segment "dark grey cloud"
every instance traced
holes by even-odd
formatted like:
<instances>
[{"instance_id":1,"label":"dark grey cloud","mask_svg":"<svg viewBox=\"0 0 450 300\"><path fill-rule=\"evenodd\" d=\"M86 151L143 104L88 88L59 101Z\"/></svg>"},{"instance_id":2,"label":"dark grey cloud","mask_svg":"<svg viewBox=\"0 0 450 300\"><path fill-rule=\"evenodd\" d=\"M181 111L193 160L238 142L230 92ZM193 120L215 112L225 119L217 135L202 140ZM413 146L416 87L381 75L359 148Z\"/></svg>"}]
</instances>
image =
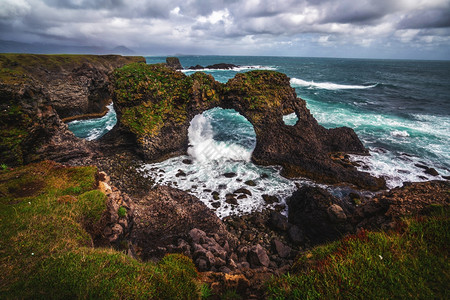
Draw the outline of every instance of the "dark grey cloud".
<instances>
[{"instance_id":1,"label":"dark grey cloud","mask_svg":"<svg viewBox=\"0 0 450 300\"><path fill-rule=\"evenodd\" d=\"M450 27L450 6L446 9L437 9L425 11L418 11L413 14L409 14L405 16L403 20L399 24L399 28L405 29L408 28L412 29L433 28L443 28Z\"/></svg>"},{"instance_id":2,"label":"dark grey cloud","mask_svg":"<svg viewBox=\"0 0 450 300\"><path fill-rule=\"evenodd\" d=\"M167 50L171 52L196 51L200 53L213 53L293 55L315 55L319 53L330 53L347 45L366 53L380 53L380 49L408 45L413 49L425 48L429 49L450 47L449 27L450 23L450 0L242 0L134 0L0 0L0 39L22 42L56 42L111 47L122 45L148 52Z\"/></svg>"},{"instance_id":3,"label":"dark grey cloud","mask_svg":"<svg viewBox=\"0 0 450 300\"><path fill-rule=\"evenodd\" d=\"M124 0L43 0L49 6L58 8L79 9L87 9L85 8L94 9L110 9L124 6Z\"/></svg>"}]
</instances>

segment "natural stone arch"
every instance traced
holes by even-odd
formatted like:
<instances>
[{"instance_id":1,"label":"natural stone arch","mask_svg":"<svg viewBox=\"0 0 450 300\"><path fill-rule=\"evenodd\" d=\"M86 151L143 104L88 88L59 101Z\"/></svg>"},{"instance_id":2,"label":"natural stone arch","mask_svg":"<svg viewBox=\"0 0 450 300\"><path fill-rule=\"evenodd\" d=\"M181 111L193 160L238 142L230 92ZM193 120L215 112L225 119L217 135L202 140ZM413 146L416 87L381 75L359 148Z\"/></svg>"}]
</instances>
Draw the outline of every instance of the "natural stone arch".
<instances>
[{"instance_id":1,"label":"natural stone arch","mask_svg":"<svg viewBox=\"0 0 450 300\"><path fill-rule=\"evenodd\" d=\"M352 129L346 128L327 129L319 125L306 107L305 101L298 98L286 75L275 71L254 71L238 74L225 84L219 83L210 75L199 72L189 76L161 65L132 64L117 70L114 77L114 102L118 116L119 132L130 134L134 137L139 151L147 161L160 161L170 157L186 153L188 146L188 129L193 116L215 107L235 110L245 117L253 125L256 135L256 146L252 156L254 162L261 165L282 165L285 177L297 177L302 176L329 183L348 182L363 188L378 189L384 186L384 181L373 177L366 173L360 172L350 165L332 159L331 154L337 152L368 154L366 150ZM294 126L284 125L283 115L293 112L297 115L298 121Z\"/></svg>"}]
</instances>

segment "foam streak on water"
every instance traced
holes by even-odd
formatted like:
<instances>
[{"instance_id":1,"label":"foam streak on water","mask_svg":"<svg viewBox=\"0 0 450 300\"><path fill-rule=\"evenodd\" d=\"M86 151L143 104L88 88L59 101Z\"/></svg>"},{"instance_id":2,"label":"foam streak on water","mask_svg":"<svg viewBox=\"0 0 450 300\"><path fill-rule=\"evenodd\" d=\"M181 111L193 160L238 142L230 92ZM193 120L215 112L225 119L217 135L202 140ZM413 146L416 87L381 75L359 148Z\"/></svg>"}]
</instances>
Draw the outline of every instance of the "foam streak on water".
<instances>
[{"instance_id":1,"label":"foam streak on water","mask_svg":"<svg viewBox=\"0 0 450 300\"><path fill-rule=\"evenodd\" d=\"M330 82L321 82L307 81L297 78L293 78L289 81L293 87L304 87L320 89L334 90L351 89L368 89L373 88L377 86L377 84L369 85L350 85L338 84Z\"/></svg>"}]
</instances>

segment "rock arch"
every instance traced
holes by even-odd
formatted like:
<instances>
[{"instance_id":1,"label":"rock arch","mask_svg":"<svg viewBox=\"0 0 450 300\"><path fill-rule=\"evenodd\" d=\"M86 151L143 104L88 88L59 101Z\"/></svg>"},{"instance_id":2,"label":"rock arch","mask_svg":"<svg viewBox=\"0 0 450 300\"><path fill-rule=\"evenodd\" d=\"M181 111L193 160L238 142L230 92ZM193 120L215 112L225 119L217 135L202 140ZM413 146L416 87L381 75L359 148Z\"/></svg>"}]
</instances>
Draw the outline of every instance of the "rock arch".
<instances>
[{"instance_id":1,"label":"rock arch","mask_svg":"<svg viewBox=\"0 0 450 300\"><path fill-rule=\"evenodd\" d=\"M261 165L281 165L285 177L297 177L302 176L328 183L348 182L360 187L375 190L384 187L384 181L357 170L351 165L340 160L332 159L332 154L337 152L361 154L368 153L352 129L346 128L327 129L318 124L307 108L304 100L298 98L286 75L275 71L254 71L238 74L225 84L219 83L210 75L199 72L189 76L161 65L132 64L117 70L114 75L114 102L118 117L118 128L116 132L133 136L139 151L147 161L160 161L170 157L186 153L188 145L188 130L191 119L206 110L216 107L235 110L245 117L253 125L256 135L256 146L252 156L254 162ZM293 126L285 125L282 116L293 112L298 116L298 122Z\"/></svg>"}]
</instances>

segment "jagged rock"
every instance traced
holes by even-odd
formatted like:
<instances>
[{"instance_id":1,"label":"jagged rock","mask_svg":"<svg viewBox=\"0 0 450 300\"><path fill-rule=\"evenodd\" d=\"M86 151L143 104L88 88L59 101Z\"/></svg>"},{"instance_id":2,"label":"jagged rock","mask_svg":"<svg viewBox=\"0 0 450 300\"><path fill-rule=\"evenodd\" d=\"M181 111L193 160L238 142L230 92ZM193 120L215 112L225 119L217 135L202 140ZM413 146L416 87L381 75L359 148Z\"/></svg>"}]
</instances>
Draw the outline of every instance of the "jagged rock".
<instances>
[{"instance_id":1,"label":"jagged rock","mask_svg":"<svg viewBox=\"0 0 450 300\"><path fill-rule=\"evenodd\" d=\"M197 228L193 228L193 229L189 231L189 235L193 241L194 243L201 244L205 242L206 237L206 233L203 231Z\"/></svg>"},{"instance_id":2,"label":"jagged rock","mask_svg":"<svg viewBox=\"0 0 450 300\"><path fill-rule=\"evenodd\" d=\"M439 174L436 169L432 168L428 168L424 171L427 175L428 174L432 176L439 176Z\"/></svg>"},{"instance_id":3,"label":"jagged rock","mask_svg":"<svg viewBox=\"0 0 450 300\"><path fill-rule=\"evenodd\" d=\"M224 173L223 176L227 178L232 178L236 176L237 176L237 174L233 172L227 172L229 173Z\"/></svg>"},{"instance_id":4,"label":"jagged rock","mask_svg":"<svg viewBox=\"0 0 450 300\"><path fill-rule=\"evenodd\" d=\"M277 239L273 240L273 246L276 252L282 258L286 258L290 256L291 252L291 248L288 246L287 246Z\"/></svg>"},{"instance_id":5,"label":"jagged rock","mask_svg":"<svg viewBox=\"0 0 450 300\"><path fill-rule=\"evenodd\" d=\"M262 195L262 197L265 203L269 205L275 203L279 202L278 198L276 196L270 195Z\"/></svg>"},{"instance_id":6,"label":"jagged rock","mask_svg":"<svg viewBox=\"0 0 450 300\"><path fill-rule=\"evenodd\" d=\"M268 267L270 262L269 258L266 252L261 246L262 245L256 244L258 245L253 246L248 253L248 261L250 264L252 268L254 268L262 266Z\"/></svg>"},{"instance_id":7,"label":"jagged rock","mask_svg":"<svg viewBox=\"0 0 450 300\"><path fill-rule=\"evenodd\" d=\"M192 70L199 70L204 69L204 67L200 65L196 64L198 65L192 66L191 66L187 69Z\"/></svg>"},{"instance_id":8,"label":"jagged rock","mask_svg":"<svg viewBox=\"0 0 450 300\"><path fill-rule=\"evenodd\" d=\"M244 188L241 188L236 190L235 189L234 194L244 194L250 196L252 196L252 194L249 190Z\"/></svg>"},{"instance_id":9,"label":"jagged rock","mask_svg":"<svg viewBox=\"0 0 450 300\"><path fill-rule=\"evenodd\" d=\"M87 114L99 114L105 112L105 107L111 100L112 88L110 76L114 69L132 62L145 61L144 57L125 57L113 55L100 56L80 55L74 56L52 55L16 54L0 55L1 74L0 79L0 130L5 142L0 142L0 162L13 166L46 159L52 160L63 163L84 161L88 161L97 153L87 141L81 141L68 131L67 126L62 122L63 118Z\"/></svg>"},{"instance_id":10,"label":"jagged rock","mask_svg":"<svg viewBox=\"0 0 450 300\"><path fill-rule=\"evenodd\" d=\"M166 63L168 67L174 70L182 70L183 68L178 58L176 57L167 57L166 59Z\"/></svg>"},{"instance_id":11,"label":"jagged rock","mask_svg":"<svg viewBox=\"0 0 450 300\"><path fill-rule=\"evenodd\" d=\"M244 182L246 185L251 186L253 187L257 185L253 180L248 180Z\"/></svg>"},{"instance_id":12,"label":"jagged rock","mask_svg":"<svg viewBox=\"0 0 450 300\"><path fill-rule=\"evenodd\" d=\"M448 192L450 185L449 181L430 181L425 182L405 184L402 188L395 188L389 191L379 194L357 207L352 217L353 221L357 228L362 228L371 230L386 229L390 229L405 216L417 215L426 213L431 205L450 206L450 199Z\"/></svg>"}]
</instances>

